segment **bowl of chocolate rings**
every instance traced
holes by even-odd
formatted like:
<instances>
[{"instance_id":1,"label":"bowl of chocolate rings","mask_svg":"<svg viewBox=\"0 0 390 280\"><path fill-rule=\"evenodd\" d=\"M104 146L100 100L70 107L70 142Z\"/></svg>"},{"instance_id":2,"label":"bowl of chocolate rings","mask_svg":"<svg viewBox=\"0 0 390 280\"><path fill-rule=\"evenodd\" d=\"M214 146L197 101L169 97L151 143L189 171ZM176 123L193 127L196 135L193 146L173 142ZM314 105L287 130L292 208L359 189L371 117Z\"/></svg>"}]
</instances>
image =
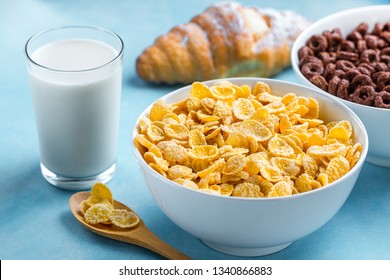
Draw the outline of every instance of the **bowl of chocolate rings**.
<instances>
[{"instance_id":1,"label":"bowl of chocolate rings","mask_svg":"<svg viewBox=\"0 0 390 280\"><path fill-rule=\"evenodd\" d=\"M293 242L317 230L333 217L345 202L354 186L368 151L368 137L364 126L354 112L341 102L312 88L279 80L251 78L230 78L232 79L197 82L169 93L156 101L140 115L133 131L133 150L150 192L156 203L168 218L185 231L202 240L207 246L224 253L239 256L259 256L273 253L285 248Z\"/></svg>"},{"instance_id":2,"label":"bowl of chocolate rings","mask_svg":"<svg viewBox=\"0 0 390 280\"><path fill-rule=\"evenodd\" d=\"M298 78L303 84L314 87L324 94L340 100L355 112L362 121L369 135L370 145L366 161L381 166L390 167L390 149L388 143L390 139L390 75L390 5L379 5L358 8L344 11L326 17L315 22L300 34L295 42L291 54L292 66Z\"/></svg>"}]
</instances>

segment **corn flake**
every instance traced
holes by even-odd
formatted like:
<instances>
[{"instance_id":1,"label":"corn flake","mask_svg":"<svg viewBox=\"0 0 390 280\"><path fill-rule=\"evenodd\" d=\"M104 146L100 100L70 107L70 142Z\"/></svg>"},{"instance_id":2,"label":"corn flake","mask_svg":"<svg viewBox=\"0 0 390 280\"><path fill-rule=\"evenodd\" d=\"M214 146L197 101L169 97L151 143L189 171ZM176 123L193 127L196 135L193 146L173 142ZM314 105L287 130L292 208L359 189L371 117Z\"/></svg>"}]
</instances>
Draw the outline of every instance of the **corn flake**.
<instances>
[{"instance_id":1,"label":"corn flake","mask_svg":"<svg viewBox=\"0 0 390 280\"><path fill-rule=\"evenodd\" d=\"M135 143L149 166L165 177L176 182L185 187L217 195L253 197L276 197L296 194L313 190L325 186L345 175L358 161L362 152L362 145L353 141L353 128L350 122L345 120L326 123L320 119L320 105L314 98L299 96L291 92L281 96L274 95L270 86L263 82L257 82L252 89L246 85L238 86L226 81L220 81L210 86L199 82L192 83L189 97L172 105L159 101L152 105L149 117L139 119L138 134L135 138ZM91 207L92 203L83 205L85 213Z\"/></svg>"}]
</instances>

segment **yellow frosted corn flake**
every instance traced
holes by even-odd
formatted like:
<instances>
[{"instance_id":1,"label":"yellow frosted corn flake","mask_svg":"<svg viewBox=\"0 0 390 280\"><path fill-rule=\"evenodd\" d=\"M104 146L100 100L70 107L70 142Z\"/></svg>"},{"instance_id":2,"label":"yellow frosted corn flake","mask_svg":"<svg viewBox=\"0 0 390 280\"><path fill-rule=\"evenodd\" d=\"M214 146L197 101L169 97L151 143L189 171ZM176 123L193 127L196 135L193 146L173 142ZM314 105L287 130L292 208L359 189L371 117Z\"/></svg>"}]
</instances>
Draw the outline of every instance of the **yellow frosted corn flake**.
<instances>
[{"instance_id":1,"label":"yellow frosted corn flake","mask_svg":"<svg viewBox=\"0 0 390 280\"><path fill-rule=\"evenodd\" d=\"M202 131L198 129L194 129L196 130L191 130L189 133L189 144L191 148L195 147L196 146L203 145L207 145L207 143L204 135Z\"/></svg>"},{"instance_id":2,"label":"yellow frosted corn flake","mask_svg":"<svg viewBox=\"0 0 390 280\"><path fill-rule=\"evenodd\" d=\"M165 115L164 116L162 120L164 122L166 122L166 119L170 119L174 120L178 125L180 122L179 114L178 116L176 113L172 112L173 113L169 113ZM171 120L170 122L172 122Z\"/></svg>"},{"instance_id":3,"label":"yellow frosted corn flake","mask_svg":"<svg viewBox=\"0 0 390 280\"><path fill-rule=\"evenodd\" d=\"M152 145L149 149L148 151L152 153L158 157L162 158L163 156L160 150L156 145Z\"/></svg>"},{"instance_id":4,"label":"yellow frosted corn flake","mask_svg":"<svg viewBox=\"0 0 390 280\"><path fill-rule=\"evenodd\" d=\"M284 139L274 136L276 137L270 138L272 139L268 142L268 146L267 149L271 154L272 155L276 157L293 157L294 155L294 150Z\"/></svg>"},{"instance_id":5,"label":"yellow frosted corn flake","mask_svg":"<svg viewBox=\"0 0 390 280\"><path fill-rule=\"evenodd\" d=\"M264 106L269 110L270 114L279 115L286 112L286 106L281 101L277 101L277 102L270 103Z\"/></svg>"},{"instance_id":6,"label":"yellow frosted corn flake","mask_svg":"<svg viewBox=\"0 0 390 280\"><path fill-rule=\"evenodd\" d=\"M287 106L288 105L296 98L296 94L294 93L288 93L284 95L281 100L282 103Z\"/></svg>"},{"instance_id":7,"label":"yellow frosted corn flake","mask_svg":"<svg viewBox=\"0 0 390 280\"><path fill-rule=\"evenodd\" d=\"M313 98L308 98L309 102L308 107L307 105L308 111L305 115L303 115L305 118L316 119L319 117L319 105L317 101Z\"/></svg>"},{"instance_id":8,"label":"yellow frosted corn flake","mask_svg":"<svg viewBox=\"0 0 390 280\"><path fill-rule=\"evenodd\" d=\"M236 89L230 85L226 84L228 85L215 85L210 88L211 90L212 97L217 100L228 101L234 100L236 95Z\"/></svg>"},{"instance_id":9,"label":"yellow frosted corn flake","mask_svg":"<svg viewBox=\"0 0 390 280\"><path fill-rule=\"evenodd\" d=\"M212 139L219 135L221 132L221 128L219 127L214 127L216 128L212 129L206 133L208 134L205 135L205 139L208 140Z\"/></svg>"},{"instance_id":10,"label":"yellow frosted corn flake","mask_svg":"<svg viewBox=\"0 0 390 280\"><path fill-rule=\"evenodd\" d=\"M199 191L210 194L215 195L220 195L220 192L217 190L216 190L215 186L211 186L212 188L209 187L205 188L200 188Z\"/></svg>"},{"instance_id":11,"label":"yellow frosted corn flake","mask_svg":"<svg viewBox=\"0 0 390 280\"><path fill-rule=\"evenodd\" d=\"M165 137L165 135L164 130L155 125L152 125L148 127L146 133L149 138L150 139L154 142L158 142L164 139Z\"/></svg>"},{"instance_id":12,"label":"yellow frosted corn flake","mask_svg":"<svg viewBox=\"0 0 390 280\"><path fill-rule=\"evenodd\" d=\"M329 182L328 175L325 173L320 173L317 178L317 181L322 185L320 186L324 186L328 184L329 184Z\"/></svg>"},{"instance_id":13,"label":"yellow frosted corn flake","mask_svg":"<svg viewBox=\"0 0 390 280\"><path fill-rule=\"evenodd\" d=\"M332 158L343 153L345 150L345 145L340 143L335 143L333 144L325 145L321 146L317 146L317 145L309 147L306 151L307 155L314 157L315 159L327 157L328 158Z\"/></svg>"},{"instance_id":14,"label":"yellow frosted corn flake","mask_svg":"<svg viewBox=\"0 0 390 280\"><path fill-rule=\"evenodd\" d=\"M199 188L197 184L193 181L189 179L177 178L178 179L173 179L173 181L183 186L191 189L198 190Z\"/></svg>"},{"instance_id":15,"label":"yellow frosted corn flake","mask_svg":"<svg viewBox=\"0 0 390 280\"><path fill-rule=\"evenodd\" d=\"M198 185L197 183L199 189L203 189L208 188L210 179L208 175L204 177L201 177L198 183Z\"/></svg>"},{"instance_id":16,"label":"yellow frosted corn flake","mask_svg":"<svg viewBox=\"0 0 390 280\"><path fill-rule=\"evenodd\" d=\"M181 140L175 139L171 139L171 141L185 148L190 148L189 141L187 140Z\"/></svg>"},{"instance_id":17,"label":"yellow frosted corn flake","mask_svg":"<svg viewBox=\"0 0 390 280\"><path fill-rule=\"evenodd\" d=\"M135 137L135 141L139 143L141 145L147 149L151 148L154 144L147 139L145 135L141 135L139 134Z\"/></svg>"},{"instance_id":18,"label":"yellow frosted corn flake","mask_svg":"<svg viewBox=\"0 0 390 280\"><path fill-rule=\"evenodd\" d=\"M169 104L166 103L160 99L153 104L151 109L149 113L149 117L151 121L161 121L166 114L173 112L173 106Z\"/></svg>"},{"instance_id":19,"label":"yellow frosted corn flake","mask_svg":"<svg viewBox=\"0 0 390 280\"><path fill-rule=\"evenodd\" d=\"M88 204L88 200L83 200L80 204L80 210L83 216L85 213L91 205L90 204L89 202Z\"/></svg>"},{"instance_id":20,"label":"yellow frosted corn flake","mask_svg":"<svg viewBox=\"0 0 390 280\"><path fill-rule=\"evenodd\" d=\"M112 224L121 228L130 228L134 227L139 224L140 219L136 213L129 211L125 209L114 209L111 214L110 217Z\"/></svg>"},{"instance_id":21,"label":"yellow frosted corn flake","mask_svg":"<svg viewBox=\"0 0 390 280\"><path fill-rule=\"evenodd\" d=\"M247 85L243 85L239 88L241 88L241 91L237 90L236 91L236 98L249 98L251 95L251 87Z\"/></svg>"},{"instance_id":22,"label":"yellow frosted corn flake","mask_svg":"<svg viewBox=\"0 0 390 280\"><path fill-rule=\"evenodd\" d=\"M200 178L204 178L208 176L210 174L218 170L221 170L225 162L226 161L222 158L219 159L206 168L196 173Z\"/></svg>"},{"instance_id":23,"label":"yellow frosted corn flake","mask_svg":"<svg viewBox=\"0 0 390 280\"><path fill-rule=\"evenodd\" d=\"M308 174L305 173L301 175L295 180L295 184L294 185L300 194L301 193L309 191L313 189L312 186L312 181L314 181L313 177L312 177Z\"/></svg>"},{"instance_id":24,"label":"yellow frosted corn flake","mask_svg":"<svg viewBox=\"0 0 390 280\"><path fill-rule=\"evenodd\" d=\"M214 145L216 144L219 147L221 147L225 145L225 141L221 133L219 134L213 139L213 143L210 143Z\"/></svg>"},{"instance_id":25,"label":"yellow frosted corn flake","mask_svg":"<svg viewBox=\"0 0 390 280\"><path fill-rule=\"evenodd\" d=\"M188 98L182 100L178 102L177 102L172 105L173 107L173 112L175 113L179 113L187 111L186 103Z\"/></svg>"},{"instance_id":26,"label":"yellow frosted corn flake","mask_svg":"<svg viewBox=\"0 0 390 280\"><path fill-rule=\"evenodd\" d=\"M244 171L241 171L237 173L232 175L228 175L222 174L222 176L221 183L225 183L230 182L228 183L235 182L240 182L244 180L244 181L248 179L249 178L249 174L248 173Z\"/></svg>"},{"instance_id":27,"label":"yellow frosted corn flake","mask_svg":"<svg viewBox=\"0 0 390 280\"><path fill-rule=\"evenodd\" d=\"M93 184L91 191L91 195L88 199L87 201L90 205L102 202L107 201L112 204L113 202L113 197L111 192L109 188L104 184L100 182Z\"/></svg>"},{"instance_id":28,"label":"yellow frosted corn flake","mask_svg":"<svg viewBox=\"0 0 390 280\"><path fill-rule=\"evenodd\" d=\"M259 81L257 82L256 82L255 86L254 86L252 94L256 96L257 95L265 92L271 94L271 90L270 86L266 83Z\"/></svg>"},{"instance_id":29,"label":"yellow frosted corn flake","mask_svg":"<svg viewBox=\"0 0 390 280\"><path fill-rule=\"evenodd\" d=\"M331 183L335 181L345 175L350 169L350 165L347 159L346 159L342 156L337 156L339 157L332 158L329 163L326 170L326 174L328 177L329 183Z\"/></svg>"},{"instance_id":30,"label":"yellow frosted corn flake","mask_svg":"<svg viewBox=\"0 0 390 280\"><path fill-rule=\"evenodd\" d=\"M223 165L222 173L226 175L231 175L236 174L241 171L242 171L246 164L246 160L245 156L241 155L236 155L231 157L226 161L226 162L224 166Z\"/></svg>"},{"instance_id":31,"label":"yellow frosted corn flake","mask_svg":"<svg viewBox=\"0 0 390 280\"><path fill-rule=\"evenodd\" d=\"M299 138L296 137L292 135L278 135L278 139L279 138L285 141L293 150L295 155L298 155L302 153L303 152L302 150L303 146Z\"/></svg>"},{"instance_id":32,"label":"yellow frosted corn flake","mask_svg":"<svg viewBox=\"0 0 390 280\"><path fill-rule=\"evenodd\" d=\"M163 154L163 158L167 161L172 165L177 164L185 165L188 163L189 159L189 155L186 148L183 147L179 145L172 141L162 141L157 144L157 146Z\"/></svg>"},{"instance_id":33,"label":"yellow frosted corn flake","mask_svg":"<svg viewBox=\"0 0 390 280\"><path fill-rule=\"evenodd\" d=\"M168 169L167 174L169 179L185 178L189 178L191 176L193 169L186 166L180 165L175 165L173 166L172 166Z\"/></svg>"},{"instance_id":34,"label":"yellow frosted corn flake","mask_svg":"<svg viewBox=\"0 0 390 280\"><path fill-rule=\"evenodd\" d=\"M233 192L234 188L234 185L232 184L224 183L220 185L219 184L220 190L220 194L224 196L231 196Z\"/></svg>"},{"instance_id":35,"label":"yellow frosted corn flake","mask_svg":"<svg viewBox=\"0 0 390 280\"><path fill-rule=\"evenodd\" d=\"M285 181L279 181L273 185L267 194L267 197L279 197L292 195L293 191L292 185L289 183Z\"/></svg>"},{"instance_id":36,"label":"yellow frosted corn flake","mask_svg":"<svg viewBox=\"0 0 390 280\"><path fill-rule=\"evenodd\" d=\"M228 104L225 102L218 100L215 104L214 109L212 113L213 115L218 117L222 120L225 125L228 125L233 122L233 116L232 107Z\"/></svg>"},{"instance_id":37,"label":"yellow frosted corn flake","mask_svg":"<svg viewBox=\"0 0 390 280\"><path fill-rule=\"evenodd\" d=\"M344 142L344 143L348 141L350 136L348 133L348 132L345 127L336 125L329 130L327 137L327 139L331 139L333 138L338 140L339 141Z\"/></svg>"},{"instance_id":38,"label":"yellow frosted corn flake","mask_svg":"<svg viewBox=\"0 0 390 280\"><path fill-rule=\"evenodd\" d=\"M204 110L200 110L196 112L196 114L198 118L201 122L218 121L220 118L218 116L210 115L206 112Z\"/></svg>"},{"instance_id":39,"label":"yellow frosted corn flake","mask_svg":"<svg viewBox=\"0 0 390 280\"><path fill-rule=\"evenodd\" d=\"M233 102L232 111L233 111L233 115L239 120L243 120L248 119L255 113L255 109L253 105L250 101L250 100L242 98L239 98Z\"/></svg>"},{"instance_id":40,"label":"yellow frosted corn flake","mask_svg":"<svg viewBox=\"0 0 390 280\"><path fill-rule=\"evenodd\" d=\"M165 177L167 177L166 173L162 168L161 166L155 163L149 163L148 165L154 170L161 175Z\"/></svg>"},{"instance_id":41,"label":"yellow frosted corn flake","mask_svg":"<svg viewBox=\"0 0 390 280\"><path fill-rule=\"evenodd\" d=\"M105 223L110 221L110 215L113 210L114 209L105 203L96 203L89 207L86 211L84 215L84 218L87 223L92 224Z\"/></svg>"},{"instance_id":42,"label":"yellow frosted corn flake","mask_svg":"<svg viewBox=\"0 0 390 280\"><path fill-rule=\"evenodd\" d=\"M306 150L312 146L322 146L326 144L326 139L317 134L311 134L308 138L304 145L304 146Z\"/></svg>"},{"instance_id":43,"label":"yellow frosted corn flake","mask_svg":"<svg viewBox=\"0 0 390 280\"><path fill-rule=\"evenodd\" d=\"M150 152L146 152L143 156L146 163L150 164L151 163L158 164L156 165L160 166L163 171L167 171L169 167L169 163L164 159L155 155L155 154Z\"/></svg>"},{"instance_id":44,"label":"yellow frosted corn flake","mask_svg":"<svg viewBox=\"0 0 390 280\"><path fill-rule=\"evenodd\" d=\"M192 169L196 172L197 172L201 171L209 167L210 165L209 161L205 159L196 158L192 160L191 165Z\"/></svg>"},{"instance_id":45,"label":"yellow frosted corn flake","mask_svg":"<svg viewBox=\"0 0 390 280\"><path fill-rule=\"evenodd\" d=\"M233 147L229 145L225 145L219 149L220 153L220 157L226 159L227 159L235 155L242 154L246 154L250 151L246 148L236 147L233 148Z\"/></svg>"},{"instance_id":46,"label":"yellow frosted corn flake","mask_svg":"<svg viewBox=\"0 0 390 280\"><path fill-rule=\"evenodd\" d=\"M183 140L187 140L189 135L189 131L187 127L183 125L179 124L168 124L164 127L164 131L167 136L174 139Z\"/></svg>"},{"instance_id":47,"label":"yellow frosted corn flake","mask_svg":"<svg viewBox=\"0 0 390 280\"><path fill-rule=\"evenodd\" d=\"M212 160L218 157L219 151L217 147L212 145L198 145L200 146L195 146L187 152L193 158L198 158L203 159Z\"/></svg>"},{"instance_id":48,"label":"yellow frosted corn flake","mask_svg":"<svg viewBox=\"0 0 390 280\"><path fill-rule=\"evenodd\" d=\"M140 133L146 133L147 128L152 124L150 123L152 123L150 119L145 117L141 117L143 118L140 118L139 122L138 127Z\"/></svg>"},{"instance_id":49,"label":"yellow frosted corn flake","mask_svg":"<svg viewBox=\"0 0 390 280\"><path fill-rule=\"evenodd\" d=\"M221 172L217 171L215 172L213 172L208 175L209 179L209 184L212 185L220 184L221 183L221 179L222 177Z\"/></svg>"},{"instance_id":50,"label":"yellow frosted corn flake","mask_svg":"<svg viewBox=\"0 0 390 280\"><path fill-rule=\"evenodd\" d=\"M298 122L302 124L306 123L308 124L308 128L314 128L322 124L323 124L324 121L323 120L315 119L304 118L300 118L299 117Z\"/></svg>"},{"instance_id":51,"label":"yellow frosted corn flake","mask_svg":"<svg viewBox=\"0 0 390 280\"><path fill-rule=\"evenodd\" d=\"M248 141L247 136L242 133L237 131L233 131L228 137L226 141L226 144L232 146L232 147L236 147L247 148L248 146Z\"/></svg>"},{"instance_id":52,"label":"yellow frosted corn flake","mask_svg":"<svg viewBox=\"0 0 390 280\"><path fill-rule=\"evenodd\" d=\"M295 176L299 174L301 170L301 168L295 160L281 157L273 157L270 162L275 167L280 170L281 174L284 176Z\"/></svg>"},{"instance_id":53,"label":"yellow frosted corn flake","mask_svg":"<svg viewBox=\"0 0 390 280\"><path fill-rule=\"evenodd\" d=\"M201 98L201 103L203 110L207 112L209 114L213 114L216 104L216 100L212 98L203 98L202 100Z\"/></svg>"},{"instance_id":54,"label":"yellow frosted corn flake","mask_svg":"<svg viewBox=\"0 0 390 280\"><path fill-rule=\"evenodd\" d=\"M259 109L260 108L264 107L264 105L262 103L255 99L250 99L250 101L252 104L255 110L255 111Z\"/></svg>"},{"instance_id":55,"label":"yellow frosted corn flake","mask_svg":"<svg viewBox=\"0 0 390 280\"><path fill-rule=\"evenodd\" d=\"M280 115L280 120L279 127L280 131L282 134L293 125L291 121L290 120L289 116L285 114L281 114L283 115Z\"/></svg>"},{"instance_id":56,"label":"yellow frosted corn flake","mask_svg":"<svg viewBox=\"0 0 390 280\"><path fill-rule=\"evenodd\" d=\"M236 185L232 193L232 196L241 197L248 197L257 198L265 196L261 193L260 188L259 186L252 183L247 182L245 183L241 183Z\"/></svg>"},{"instance_id":57,"label":"yellow frosted corn flake","mask_svg":"<svg viewBox=\"0 0 390 280\"><path fill-rule=\"evenodd\" d=\"M201 101L200 98L192 96L191 95L188 99L187 97L186 106L187 110L190 111L197 111L201 109L202 107Z\"/></svg>"},{"instance_id":58,"label":"yellow frosted corn flake","mask_svg":"<svg viewBox=\"0 0 390 280\"><path fill-rule=\"evenodd\" d=\"M261 107L256 110L250 118L251 119L256 120L262 122L263 122L269 119L270 115L270 113L267 107Z\"/></svg>"},{"instance_id":59,"label":"yellow frosted corn flake","mask_svg":"<svg viewBox=\"0 0 390 280\"><path fill-rule=\"evenodd\" d=\"M303 168L305 172L306 173L314 178L315 178L317 173L319 169L319 167L316 160L312 157L308 155L304 155L302 158L302 162Z\"/></svg>"},{"instance_id":60,"label":"yellow frosted corn flake","mask_svg":"<svg viewBox=\"0 0 390 280\"><path fill-rule=\"evenodd\" d=\"M268 165L264 165L260 166L260 173L263 178L273 183L277 182L281 180L282 180L282 174L279 168L275 167L270 164Z\"/></svg>"},{"instance_id":61,"label":"yellow frosted corn flake","mask_svg":"<svg viewBox=\"0 0 390 280\"><path fill-rule=\"evenodd\" d=\"M210 88L206 85L202 83L198 82L193 82L190 91L190 96L192 97L196 97L200 99L206 98L208 97L212 97L212 93Z\"/></svg>"},{"instance_id":62,"label":"yellow frosted corn flake","mask_svg":"<svg viewBox=\"0 0 390 280\"><path fill-rule=\"evenodd\" d=\"M258 151L259 147L259 145L262 146L253 136L247 136L249 152L252 153L254 153Z\"/></svg>"},{"instance_id":63,"label":"yellow frosted corn flake","mask_svg":"<svg viewBox=\"0 0 390 280\"><path fill-rule=\"evenodd\" d=\"M347 159L348 160L350 164L350 168L352 169L356 164L359 159L360 159L361 153L362 152L357 151L352 155L353 156Z\"/></svg>"},{"instance_id":64,"label":"yellow frosted corn flake","mask_svg":"<svg viewBox=\"0 0 390 280\"><path fill-rule=\"evenodd\" d=\"M251 136L252 137L257 141L265 141L269 140L272 136L271 132L266 126L259 122L255 120L244 120L241 124L236 130L247 136Z\"/></svg>"}]
</instances>

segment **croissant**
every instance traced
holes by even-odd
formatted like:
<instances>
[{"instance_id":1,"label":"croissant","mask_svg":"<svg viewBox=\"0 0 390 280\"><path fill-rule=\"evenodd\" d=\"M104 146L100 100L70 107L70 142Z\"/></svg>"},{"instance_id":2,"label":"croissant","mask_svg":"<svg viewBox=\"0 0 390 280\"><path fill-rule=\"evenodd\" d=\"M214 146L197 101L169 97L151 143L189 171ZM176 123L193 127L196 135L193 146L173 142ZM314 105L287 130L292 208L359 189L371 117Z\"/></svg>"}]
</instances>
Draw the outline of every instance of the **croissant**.
<instances>
[{"instance_id":1,"label":"croissant","mask_svg":"<svg viewBox=\"0 0 390 280\"><path fill-rule=\"evenodd\" d=\"M202 13L196 16L188 23L174 27L168 33L157 38L152 46L146 48L136 61L136 71L141 78L152 83L165 83L170 84L179 83L186 84L198 81L238 76L271 77L286 67L290 65L290 50L295 39L304 28L309 25L309 21L297 14L290 11L279 11L271 9L260 9L252 7L246 7L236 2L224 2L212 5Z\"/></svg>"}]
</instances>

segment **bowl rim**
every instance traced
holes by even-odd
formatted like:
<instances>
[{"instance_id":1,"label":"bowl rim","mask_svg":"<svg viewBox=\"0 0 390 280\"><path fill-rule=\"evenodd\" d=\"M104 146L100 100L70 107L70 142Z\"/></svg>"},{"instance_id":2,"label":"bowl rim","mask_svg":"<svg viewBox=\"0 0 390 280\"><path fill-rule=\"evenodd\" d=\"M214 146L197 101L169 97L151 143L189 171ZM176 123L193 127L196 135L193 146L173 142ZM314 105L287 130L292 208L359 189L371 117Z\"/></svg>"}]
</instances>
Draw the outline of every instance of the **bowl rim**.
<instances>
[{"instance_id":1,"label":"bowl rim","mask_svg":"<svg viewBox=\"0 0 390 280\"><path fill-rule=\"evenodd\" d=\"M310 33L311 35L320 34L311 31L326 22L331 22L341 17L360 12L368 12L380 10L390 11L390 5L382 4L384 5L373 5L360 7L356 8L348 9L331 14L320 19L316 21L311 24L301 32L294 42L291 51L291 64L294 71L299 77L317 89L323 94L326 94L335 99L344 102L350 106L357 106L358 108L376 111L390 112L390 109L382 108L359 104L333 95L321 89L315 85L310 82L302 73L299 68L298 53L300 47L304 46L306 42L304 42L302 38L307 37ZM321 32L331 29L329 28L324 28Z\"/></svg>"},{"instance_id":2,"label":"bowl rim","mask_svg":"<svg viewBox=\"0 0 390 280\"><path fill-rule=\"evenodd\" d=\"M338 187L337 185L344 181L353 174L359 171L363 165L368 152L369 140L367 132L364 125L358 116L347 106L338 100L325 96L335 102L346 111L357 124L361 130L363 141L367 144L363 145L360 157L355 166L339 179L323 187L317 189L302 193L287 196L275 197L261 197L257 198L247 197L241 197L225 196L201 191L185 187L161 175L147 164L143 158L135 143L135 138L138 134L138 125L141 118L148 115L153 104L159 100L164 100L178 94L188 93L192 85L191 84L177 89L157 99L143 110L143 111L137 118L132 131L132 149L136 159L140 167L152 175L166 183L167 183L181 191L189 191L201 195L212 196L218 199L250 201L268 201L296 199L308 196L314 195L327 189ZM301 84L275 79L247 77L238 77L236 78L225 78L203 81L200 83L214 83L220 81L229 81L233 83L236 81L247 81L258 82L256 81L279 83L286 85L291 85L315 92L313 93L323 95L322 93L318 93L318 90Z\"/></svg>"}]
</instances>

